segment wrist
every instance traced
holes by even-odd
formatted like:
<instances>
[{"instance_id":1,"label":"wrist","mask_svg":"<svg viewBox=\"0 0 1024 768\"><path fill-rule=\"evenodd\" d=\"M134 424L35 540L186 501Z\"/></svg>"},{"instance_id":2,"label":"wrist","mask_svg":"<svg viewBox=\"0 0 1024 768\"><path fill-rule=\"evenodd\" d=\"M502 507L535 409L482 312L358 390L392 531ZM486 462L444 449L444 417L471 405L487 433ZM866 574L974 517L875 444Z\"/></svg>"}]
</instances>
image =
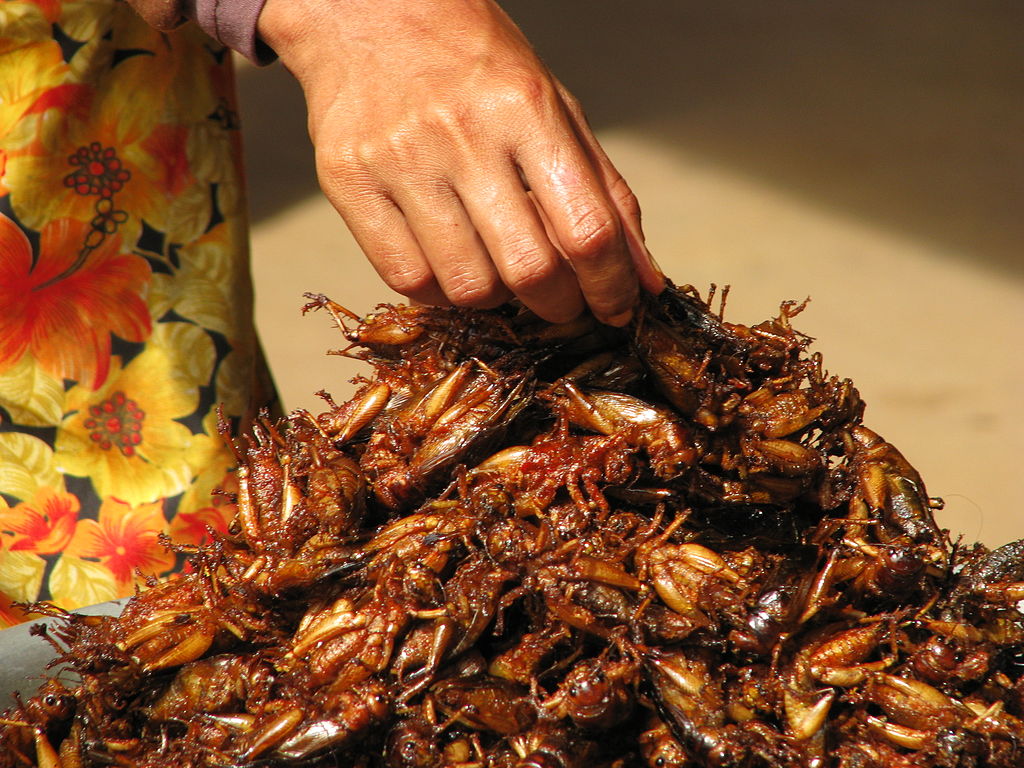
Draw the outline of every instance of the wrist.
<instances>
[{"instance_id":1,"label":"wrist","mask_svg":"<svg viewBox=\"0 0 1024 768\"><path fill-rule=\"evenodd\" d=\"M257 33L269 46L280 53L288 44L289 33L287 32L288 24L289 7L294 11L301 3L290 4L288 0L281 1L275 0L267 0L264 5L257 21Z\"/></svg>"},{"instance_id":2,"label":"wrist","mask_svg":"<svg viewBox=\"0 0 1024 768\"><path fill-rule=\"evenodd\" d=\"M257 22L257 34L264 43L276 52L289 69L293 69L299 64L296 60L302 51L313 48L314 55L324 56L324 52L315 50L316 46L304 46L303 42L330 20L322 17L324 7L333 5L325 0L309 2L305 0L265 0Z\"/></svg>"},{"instance_id":3,"label":"wrist","mask_svg":"<svg viewBox=\"0 0 1024 768\"><path fill-rule=\"evenodd\" d=\"M354 65L375 52L389 59L397 51L410 51L409 43L419 44L422 53L447 43L449 48L464 39L464 31L478 28L490 13L491 0L266 0L258 21L258 34L282 59L288 68L301 78L296 69L303 71L314 68L328 58L335 62L349 58Z\"/></svg>"}]
</instances>

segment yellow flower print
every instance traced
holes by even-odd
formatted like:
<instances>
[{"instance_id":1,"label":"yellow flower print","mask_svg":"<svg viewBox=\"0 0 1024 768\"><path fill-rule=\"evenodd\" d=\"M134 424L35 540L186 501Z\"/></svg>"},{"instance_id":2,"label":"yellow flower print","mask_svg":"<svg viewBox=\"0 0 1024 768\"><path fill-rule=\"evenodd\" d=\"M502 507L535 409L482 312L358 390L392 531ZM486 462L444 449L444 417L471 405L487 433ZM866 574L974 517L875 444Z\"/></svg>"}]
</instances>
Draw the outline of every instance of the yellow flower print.
<instances>
[{"instance_id":1,"label":"yellow flower print","mask_svg":"<svg viewBox=\"0 0 1024 768\"><path fill-rule=\"evenodd\" d=\"M190 171L187 154L188 127L184 124L158 122L166 112L159 89L140 87L133 93L123 93L123 79L114 79L107 91L71 83L53 87L36 101L58 111L60 119L44 120L46 112L38 109L27 114L13 130L21 146L8 146L4 181L11 190L11 204L19 219L27 226L38 230L48 221L65 217L92 223L99 231L119 230L125 241L133 244L140 234L142 220L179 242L198 235L208 223L211 211L208 185L198 183Z\"/></svg>"},{"instance_id":2,"label":"yellow flower print","mask_svg":"<svg viewBox=\"0 0 1024 768\"><path fill-rule=\"evenodd\" d=\"M247 214L243 180L239 172L241 152L239 125L237 115L229 106L219 106L220 118L190 125L187 152L190 168L198 180L217 184L217 200L220 211L228 222L243 222Z\"/></svg>"},{"instance_id":3,"label":"yellow flower print","mask_svg":"<svg viewBox=\"0 0 1024 768\"><path fill-rule=\"evenodd\" d=\"M54 602L62 606L87 604L102 599L127 596L133 593L135 586L148 576L161 576L173 568L175 559L159 539L159 533L166 532L167 524L161 503L133 506L117 499L107 498L102 501L97 520L80 520L72 539L55 567L49 583Z\"/></svg>"},{"instance_id":4,"label":"yellow flower print","mask_svg":"<svg viewBox=\"0 0 1024 768\"><path fill-rule=\"evenodd\" d=\"M237 465L237 460L233 450L218 433L218 410L223 410L216 406L202 418L203 432L194 434L190 449L189 459L196 473L192 486L186 493L180 506L201 507L209 504L211 495L217 488L222 488L226 478L233 477L232 471ZM185 503L193 494L195 498L191 503ZM238 414L224 413L227 418Z\"/></svg>"},{"instance_id":5,"label":"yellow flower print","mask_svg":"<svg viewBox=\"0 0 1024 768\"><path fill-rule=\"evenodd\" d=\"M171 528L172 539L177 542L197 544L208 538L208 526L219 532L225 532L236 511L236 506L229 495L237 493L237 484L234 469L237 463L234 453L217 432L217 416L212 410L203 419L204 434L194 434L190 459L197 472L191 487L182 495Z\"/></svg>"},{"instance_id":6,"label":"yellow flower print","mask_svg":"<svg viewBox=\"0 0 1024 768\"><path fill-rule=\"evenodd\" d=\"M59 46L51 39L35 40L0 38L0 60L4 74L0 79L0 143L7 148L19 147L23 142L31 137L31 132L13 133L13 127L27 114L40 115L52 106L60 106L60 101L75 91L66 84L66 65L62 58ZM0 30L7 30L0 18Z\"/></svg>"},{"instance_id":7,"label":"yellow flower print","mask_svg":"<svg viewBox=\"0 0 1024 768\"><path fill-rule=\"evenodd\" d=\"M59 22L61 29L70 37L84 44L70 63L75 75L83 79L95 76L98 67L111 71L111 82L102 84L105 92L116 86L121 88L119 101L126 117L135 120L144 119L142 112L150 112L150 117L172 114L178 122L203 122L217 109L216 91L224 88L216 80L211 69L230 69L230 57L216 57L216 45L194 25L182 26L169 35L151 27L127 4L122 2L71 2L66 0L62 5ZM112 49L135 52L111 66L109 58ZM143 108L137 107L141 97Z\"/></svg>"},{"instance_id":8,"label":"yellow flower print","mask_svg":"<svg viewBox=\"0 0 1024 768\"><path fill-rule=\"evenodd\" d=\"M168 214L175 199L183 196L204 209L195 218L209 217L209 201L193 192L195 182L188 170L185 154L185 128L180 126L153 125L134 130L113 116L100 115L91 123L68 120L57 124L57 129L26 150L14 149L8 152L5 174L6 182L11 189L11 204L18 218L28 227L39 230L49 221L66 217L93 224L98 231L110 233L117 229L126 243L135 243L140 233L143 219L159 230L168 230ZM45 132L49 126L42 122L39 129Z\"/></svg>"},{"instance_id":9,"label":"yellow flower print","mask_svg":"<svg viewBox=\"0 0 1024 768\"><path fill-rule=\"evenodd\" d=\"M182 317L223 335L234 349L241 341L251 347L254 335L251 317L253 301L247 251L239 244L245 242L245 232L232 229L227 222L222 222L193 242L183 245L178 251L179 264L172 274L155 273L147 300L153 317L160 317L172 310Z\"/></svg>"},{"instance_id":10,"label":"yellow flower print","mask_svg":"<svg viewBox=\"0 0 1024 768\"><path fill-rule=\"evenodd\" d=\"M60 0L8 0L0 11L0 21L7 26L1 27L6 31L10 28L9 34L13 37L31 34L34 38L40 35L39 25L45 25L46 30L58 19L60 8Z\"/></svg>"},{"instance_id":11,"label":"yellow flower print","mask_svg":"<svg viewBox=\"0 0 1024 768\"><path fill-rule=\"evenodd\" d=\"M66 474L89 477L101 498L111 496L136 505L179 494L187 487L194 474L189 461L192 434L188 428L176 420L191 414L198 405L200 385L208 382L216 358L211 339L200 329L187 323L159 323L145 350L122 369L120 358L113 358L109 377L96 392L78 385L69 391L65 403L68 411L59 429L55 445L56 465Z\"/></svg>"}]
</instances>

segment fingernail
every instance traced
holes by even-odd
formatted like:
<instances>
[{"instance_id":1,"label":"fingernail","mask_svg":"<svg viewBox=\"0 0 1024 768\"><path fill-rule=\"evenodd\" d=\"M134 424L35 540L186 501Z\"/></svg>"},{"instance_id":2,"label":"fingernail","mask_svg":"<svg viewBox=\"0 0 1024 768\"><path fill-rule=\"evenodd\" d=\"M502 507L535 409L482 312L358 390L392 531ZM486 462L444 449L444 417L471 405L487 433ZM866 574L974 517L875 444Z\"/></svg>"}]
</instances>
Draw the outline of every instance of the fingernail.
<instances>
[{"instance_id":1,"label":"fingernail","mask_svg":"<svg viewBox=\"0 0 1024 768\"><path fill-rule=\"evenodd\" d=\"M638 255L645 256L654 265L654 261L646 245L646 241L642 232L637 225L636 231L632 226L628 226L624 227L628 245L634 256Z\"/></svg>"},{"instance_id":2,"label":"fingernail","mask_svg":"<svg viewBox=\"0 0 1024 768\"><path fill-rule=\"evenodd\" d=\"M629 324L633 316L633 311L629 309L619 313L608 317L603 320L604 323L615 327L623 327Z\"/></svg>"},{"instance_id":3,"label":"fingernail","mask_svg":"<svg viewBox=\"0 0 1024 768\"><path fill-rule=\"evenodd\" d=\"M641 281L646 290L656 295L664 289L667 276L651 253L642 239L630 234L629 242L634 262L639 268ZM650 267L659 284L655 285L650 274L645 274L642 265L645 260Z\"/></svg>"}]
</instances>

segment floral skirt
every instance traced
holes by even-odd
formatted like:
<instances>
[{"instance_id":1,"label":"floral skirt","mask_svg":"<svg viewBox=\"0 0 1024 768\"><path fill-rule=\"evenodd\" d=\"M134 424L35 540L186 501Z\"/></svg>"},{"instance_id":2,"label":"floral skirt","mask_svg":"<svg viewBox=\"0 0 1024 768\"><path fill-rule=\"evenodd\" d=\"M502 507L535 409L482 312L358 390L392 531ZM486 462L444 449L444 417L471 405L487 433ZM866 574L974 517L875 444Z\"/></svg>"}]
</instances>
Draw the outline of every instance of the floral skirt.
<instances>
[{"instance_id":1,"label":"floral skirt","mask_svg":"<svg viewBox=\"0 0 1024 768\"><path fill-rule=\"evenodd\" d=\"M146 579L167 577L181 567L183 557L165 547L161 533L186 546L225 528L233 513L233 455L218 433L219 419L236 427L273 396L253 331L247 223L231 56L190 24L167 35L149 28L127 5L113 0L0 2L0 628L30 618L20 604L44 599L68 610L129 595Z\"/></svg>"}]
</instances>

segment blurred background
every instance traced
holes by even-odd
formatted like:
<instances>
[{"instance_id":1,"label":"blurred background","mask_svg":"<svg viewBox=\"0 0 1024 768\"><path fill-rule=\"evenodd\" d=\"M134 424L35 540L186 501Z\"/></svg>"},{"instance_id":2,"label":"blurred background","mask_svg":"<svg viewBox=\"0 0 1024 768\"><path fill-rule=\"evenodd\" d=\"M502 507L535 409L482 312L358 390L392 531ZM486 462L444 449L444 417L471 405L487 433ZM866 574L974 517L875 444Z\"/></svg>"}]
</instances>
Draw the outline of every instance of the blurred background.
<instances>
[{"instance_id":1,"label":"blurred background","mask_svg":"<svg viewBox=\"0 0 1024 768\"><path fill-rule=\"evenodd\" d=\"M868 405L864 422L898 447L921 472L931 494L946 499L938 523L968 540L996 546L1024 535L1016 483L1024 477L1024 129L1024 6L1017 1L935 2L666 2L662 0L508 0L504 4L560 79L580 98L607 152L640 198L649 248L675 283L731 285L726 318L751 325L776 314L780 301L813 299L794 325L812 337L830 372L853 379ZM345 345L325 314L300 315L304 291L322 292L361 314L397 297L382 285L317 187L301 92L280 64L259 70L243 65L240 82L254 230L253 253L258 327L286 408L324 409L314 392L325 388L340 400L353 392L349 379L365 367L325 352Z\"/></svg>"}]
</instances>

